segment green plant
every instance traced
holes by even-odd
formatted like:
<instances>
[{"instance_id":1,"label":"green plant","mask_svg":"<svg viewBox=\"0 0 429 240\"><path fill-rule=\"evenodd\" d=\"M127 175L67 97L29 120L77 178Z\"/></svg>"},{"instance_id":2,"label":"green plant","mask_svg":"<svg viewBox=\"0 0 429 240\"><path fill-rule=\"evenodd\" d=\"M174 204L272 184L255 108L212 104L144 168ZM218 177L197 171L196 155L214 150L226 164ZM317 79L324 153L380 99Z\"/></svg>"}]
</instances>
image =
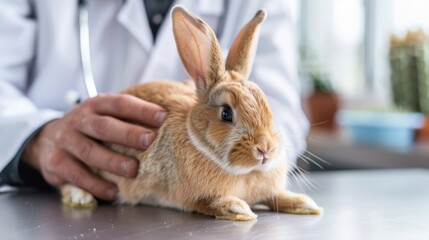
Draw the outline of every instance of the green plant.
<instances>
[{"instance_id":1,"label":"green plant","mask_svg":"<svg viewBox=\"0 0 429 240\"><path fill-rule=\"evenodd\" d=\"M335 92L331 84L331 83L325 75L318 73L312 73L314 74L310 74L311 82L312 80L313 91L316 92L329 93L333 93Z\"/></svg>"},{"instance_id":2,"label":"green plant","mask_svg":"<svg viewBox=\"0 0 429 240\"><path fill-rule=\"evenodd\" d=\"M392 95L394 104L408 110L429 114L429 37L421 30L409 31L404 38L400 38L394 35L391 38L389 56L391 75L390 74Z\"/></svg>"}]
</instances>

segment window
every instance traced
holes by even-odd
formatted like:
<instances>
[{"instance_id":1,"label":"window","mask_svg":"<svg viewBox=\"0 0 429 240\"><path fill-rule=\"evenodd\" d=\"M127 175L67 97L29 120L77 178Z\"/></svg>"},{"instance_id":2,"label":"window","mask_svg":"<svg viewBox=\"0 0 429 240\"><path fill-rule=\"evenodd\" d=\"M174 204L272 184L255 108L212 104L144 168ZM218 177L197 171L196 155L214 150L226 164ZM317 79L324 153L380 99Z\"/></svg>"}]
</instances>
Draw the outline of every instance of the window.
<instances>
[{"instance_id":1,"label":"window","mask_svg":"<svg viewBox=\"0 0 429 240\"><path fill-rule=\"evenodd\" d=\"M429 16L428 12L429 6L429 1L425 0L393 0L393 20L392 29L394 33L404 36L408 30L418 29L420 28L426 31L429 31Z\"/></svg>"},{"instance_id":2,"label":"window","mask_svg":"<svg viewBox=\"0 0 429 240\"><path fill-rule=\"evenodd\" d=\"M386 104L391 103L390 90L389 52L391 34L404 37L407 32L421 29L429 34L429 15L427 11L429 7L429 1L425 0L301 0L299 23L297 29L299 38L301 58L301 78L303 82L304 90L310 91L311 87L311 80L310 75L315 71L326 75L336 90L346 99L368 99L368 95L373 96L372 100L382 101Z\"/></svg>"},{"instance_id":3,"label":"window","mask_svg":"<svg viewBox=\"0 0 429 240\"><path fill-rule=\"evenodd\" d=\"M364 88L364 82L361 80L364 78L363 55L362 51L363 47L364 25L364 6L362 0L303 0L301 8L300 37L300 48L302 63L302 77L308 82L311 74L321 74L326 75L338 92L349 95L357 92L362 92ZM311 83L306 83L307 88L311 88Z\"/></svg>"}]
</instances>

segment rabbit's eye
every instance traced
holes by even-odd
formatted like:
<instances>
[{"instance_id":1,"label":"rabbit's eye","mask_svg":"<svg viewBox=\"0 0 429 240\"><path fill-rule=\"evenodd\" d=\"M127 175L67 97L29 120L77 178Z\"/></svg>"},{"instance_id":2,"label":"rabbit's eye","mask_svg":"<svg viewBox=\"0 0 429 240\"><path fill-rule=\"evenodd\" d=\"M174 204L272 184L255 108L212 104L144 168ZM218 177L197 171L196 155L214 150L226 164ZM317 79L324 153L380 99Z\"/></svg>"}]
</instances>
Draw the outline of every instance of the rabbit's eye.
<instances>
[{"instance_id":1,"label":"rabbit's eye","mask_svg":"<svg viewBox=\"0 0 429 240\"><path fill-rule=\"evenodd\" d=\"M222 108L221 117L222 121L231 122L233 121L233 111L231 107L227 105L224 105Z\"/></svg>"}]
</instances>

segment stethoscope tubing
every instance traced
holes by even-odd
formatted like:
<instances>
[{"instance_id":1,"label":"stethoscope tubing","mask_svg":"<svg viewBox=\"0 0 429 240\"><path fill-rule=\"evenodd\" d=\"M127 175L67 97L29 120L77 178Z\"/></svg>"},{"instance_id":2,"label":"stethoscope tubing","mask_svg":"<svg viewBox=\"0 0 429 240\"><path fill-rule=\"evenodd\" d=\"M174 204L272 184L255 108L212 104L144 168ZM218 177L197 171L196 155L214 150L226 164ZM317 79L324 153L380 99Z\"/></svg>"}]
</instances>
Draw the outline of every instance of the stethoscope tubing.
<instances>
[{"instance_id":1,"label":"stethoscope tubing","mask_svg":"<svg viewBox=\"0 0 429 240\"><path fill-rule=\"evenodd\" d=\"M79 0L79 33L80 51L82 66L83 69L85 86L87 91L88 97L94 97L98 94L97 91L93 75L91 63L90 45L89 32L89 27L88 20L89 12L87 4L87 1L83 0Z\"/></svg>"}]
</instances>

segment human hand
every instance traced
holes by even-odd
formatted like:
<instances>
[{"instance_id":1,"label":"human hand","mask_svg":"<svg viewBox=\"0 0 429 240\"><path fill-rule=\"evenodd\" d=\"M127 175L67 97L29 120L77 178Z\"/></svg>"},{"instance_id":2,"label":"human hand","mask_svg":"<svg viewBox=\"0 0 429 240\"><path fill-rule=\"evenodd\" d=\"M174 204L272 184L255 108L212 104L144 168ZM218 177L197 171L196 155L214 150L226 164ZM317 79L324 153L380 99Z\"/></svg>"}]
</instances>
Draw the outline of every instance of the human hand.
<instances>
[{"instance_id":1,"label":"human hand","mask_svg":"<svg viewBox=\"0 0 429 240\"><path fill-rule=\"evenodd\" d=\"M47 123L37 135L28 144L23 155L23 161L39 170L47 182L52 185L57 186L67 183L83 188L98 198L106 200L116 199L117 189L115 185L102 179L91 172L87 167L92 167L126 177L136 177L138 169L138 164L136 160L114 152L101 145L97 140L121 144L125 146L144 150L150 145L156 136L153 131L140 126L129 123L124 120L140 123L152 127L160 127L166 116L166 111L159 106L129 95L115 94L103 94L87 100L75 107L62 118Z\"/></svg>"}]
</instances>

